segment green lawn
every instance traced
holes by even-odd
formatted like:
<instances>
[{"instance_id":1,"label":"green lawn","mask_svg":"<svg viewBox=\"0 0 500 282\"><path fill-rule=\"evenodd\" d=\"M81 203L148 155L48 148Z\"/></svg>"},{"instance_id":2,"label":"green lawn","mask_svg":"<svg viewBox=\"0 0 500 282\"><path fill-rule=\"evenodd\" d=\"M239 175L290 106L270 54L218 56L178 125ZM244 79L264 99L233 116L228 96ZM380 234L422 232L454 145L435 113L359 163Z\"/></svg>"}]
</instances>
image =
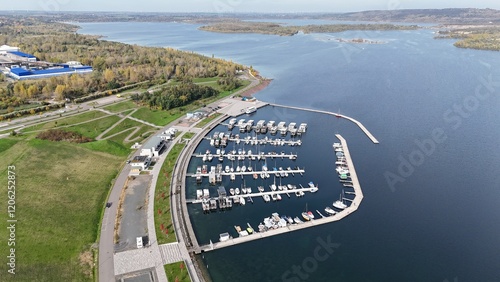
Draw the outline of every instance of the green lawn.
<instances>
[{"instance_id":1,"label":"green lawn","mask_svg":"<svg viewBox=\"0 0 500 282\"><path fill-rule=\"evenodd\" d=\"M210 77L208 78L195 78L193 79L193 83L199 83L212 82L216 82L220 79L217 77Z\"/></svg>"},{"instance_id":2,"label":"green lawn","mask_svg":"<svg viewBox=\"0 0 500 282\"><path fill-rule=\"evenodd\" d=\"M46 129L50 129L55 127L60 126L70 125L87 121L92 119L101 118L109 115L102 112L93 110L94 111L87 111L83 113L73 116L43 123L36 125L24 128L22 132L28 132L38 130Z\"/></svg>"},{"instance_id":3,"label":"green lawn","mask_svg":"<svg viewBox=\"0 0 500 282\"><path fill-rule=\"evenodd\" d=\"M7 139L3 138L5 139L0 139L0 153L5 151L12 147L13 146L18 142L17 140Z\"/></svg>"},{"instance_id":4,"label":"green lawn","mask_svg":"<svg viewBox=\"0 0 500 282\"><path fill-rule=\"evenodd\" d=\"M155 225L158 244L172 243L177 241L172 222L170 199L170 184L172 172L180 152L181 152L185 145L177 143L173 146L162 167L157 183L155 193L156 193L154 206L155 214ZM164 228L162 229L162 224Z\"/></svg>"},{"instance_id":5,"label":"green lawn","mask_svg":"<svg viewBox=\"0 0 500 282\"><path fill-rule=\"evenodd\" d=\"M87 137L91 138L95 138L111 126L121 119L117 116L109 116L104 118L78 125L65 128L65 130L79 133Z\"/></svg>"},{"instance_id":6,"label":"green lawn","mask_svg":"<svg viewBox=\"0 0 500 282\"><path fill-rule=\"evenodd\" d=\"M144 124L133 120L127 119L125 119L117 125L111 130L104 135L103 138L105 138L112 135L123 131L129 129L133 127L140 127L144 125L145 126ZM134 130L130 130L129 133L129 134Z\"/></svg>"},{"instance_id":7,"label":"green lawn","mask_svg":"<svg viewBox=\"0 0 500 282\"><path fill-rule=\"evenodd\" d=\"M141 107L131 116L159 126L164 126L168 124L183 115L184 113L176 109L171 110L167 111L157 110L151 110L146 107Z\"/></svg>"},{"instance_id":8,"label":"green lawn","mask_svg":"<svg viewBox=\"0 0 500 282\"><path fill-rule=\"evenodd\" d=\"M130 148L133 143L137 142L138 141L126 143L125 144L124 140L127 136L131 134L132 130L128 130L128 131L121 133L111 138L107 139L108 141L112 141L116 143L121 144L125 147L131 150Z\"/></svg>"},{"instance_id":9,"label":"green lawn","mask_svg":"<svg viewBox=\"0 0 500 282\"><path fill-rule=\"evenodd\" d=\"M95 151L108 153L112 155L124 157L124 156L128 156L131 152L132 150L128 147L124 145L120 142L118 142L110 140L101 140L97 141L80 144L81 147L89 149Z\"/></svg>"},{"instance_id":10,"label":"green lawn","mask_svg":"<svg viewBox=\"0 0 500 282\"><path fill-rule=\"evenodd\" d=\"M34 139L30 140L14 139L17 143L0 153L0 174L3 179L7 179L7 165L16 166L16 226L16 268L17 272L16 276L7 275L7 263L0 265L1 281L49 281L53 282L80 281L93 281L93 254L91 246L97 240L101 211L112 180L123 163L124 158L89 150L78 145L65 142L53 142ZM7 195L7 185L1 185L0 192L5 203ZM0 237L5 239L9 237L7 228L0 228ZM0 253L7 254L7 243L0 245Z\"/></svg>"},{"instance_id":11,"label":"green lawn","mask_svg":"<svg viewBox=\"0 0 500 282\"><path fill-rule=\"evenodd\" d=\"M102 108L104 109L113 112L121 112L128 109L133 109L138 107L135 103L129 100L124 101L120 102L104 107Z\"/></svg>"},{"instance_id":12,"label":"green lawn","mask_svg":"<svg viewBox=\"0 0 500 282\"><path fill-rule=\"evenodd\" d=\"M167 280L173 282L190 282L191 280L187 269L184 263L185 262L179 262L177 263L169 264L164 266L167 277Z\"/></svg>"},{"instance_id":13,"label":"green lawn","mask_svg":"<svg viewBox=\"0 0 500 282\"><path fill-rule=\"evenodd\" d=\"M186 139L191 139L195 134L196 133L190 132L186 132L182 137Z\"/></svg>"}]
</instances>

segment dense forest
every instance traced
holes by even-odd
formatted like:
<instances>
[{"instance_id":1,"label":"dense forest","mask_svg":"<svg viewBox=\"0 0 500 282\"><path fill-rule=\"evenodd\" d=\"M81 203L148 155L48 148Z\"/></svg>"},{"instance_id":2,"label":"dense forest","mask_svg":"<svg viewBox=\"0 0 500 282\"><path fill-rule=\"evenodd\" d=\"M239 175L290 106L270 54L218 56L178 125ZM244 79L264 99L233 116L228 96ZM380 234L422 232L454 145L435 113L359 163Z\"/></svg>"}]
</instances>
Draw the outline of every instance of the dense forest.
<instances>
[{"instance_id":1,"label":"dense forest","mask_svg":"<svg viewBox=\"0 0 500 282\"><path fill-rule=\"evenodd\" d=\"M198 85L191 82L182 82L176 85L164 87L160 90L152 93L148 92L141 94L132 95L132 99L147 104L150 108L155 109L166 110L186 105L195 100L212 97L218 95L219 91L211 87Z\"/></svg>"},{"instance_id":2,"label":"dense forest","mask_svg":"<svg viewBox=\"0 0 500 282\"><path fill-rule=\"evenodd\" d=\"M57 100L80 97L98 91L114 89L139 82L148 81L156 83L163 83L172 78L181 79L187 77L195 78L212 77L234 77L237 70L243 70L243 66L231 62L167 48L144 47L113 42L103 40L95 36L84 35L76 33L78 26L54 22L43 17L15 16L0 16L0 45L4 44L19 47L21 51L35 55L39 60L57 63L61 63L69 61L79 61L83 64L90 65L94 68L94 72L86 75L74 75L27 81L7 82L4 77L0 77L0 109L5 109L9 107L16 107L34 100L45 100L53 97Z\"/></svg>"},{"instance_id":3,"label":"dense forest","mask_svg":"<svg viewBox=\"0 0 500 282\"><path fill-rule=\"evenodd\" d=\"M374 24L339 24L317 25L293 26L282 25L274 23L258 22L230 21L232 22L225 22L217 23L200 27L201 30L214 32L231 33L253 33L268 34L284 36L292 36L300 32L306 33L334 33L352 30L414 30L420 28L415 25Z\"/></svg>"}]
</instances>

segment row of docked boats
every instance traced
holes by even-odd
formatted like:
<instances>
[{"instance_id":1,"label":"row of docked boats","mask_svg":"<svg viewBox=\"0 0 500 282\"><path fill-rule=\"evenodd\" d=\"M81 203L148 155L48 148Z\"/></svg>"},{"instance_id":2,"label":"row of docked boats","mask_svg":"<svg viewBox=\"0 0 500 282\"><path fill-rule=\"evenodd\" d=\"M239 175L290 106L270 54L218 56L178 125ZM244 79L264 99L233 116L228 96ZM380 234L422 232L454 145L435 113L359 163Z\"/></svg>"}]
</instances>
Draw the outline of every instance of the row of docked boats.
<instances>
[{"instance_id":1,"label":"row of docked boats","mask_svg":"<svg viewBox=\"0 0 500 282\"><path fill-rule=\"evenodd\" d=\"M342 144L338 143L334 143L333 148L337 159L335 163L336 167L336 171L338 174L341 182L343 182L343 185L347 187L352 187L352 181L349 180L350 176L350 173L345 155L343 149ZM337 209L342 210L348 207L344 200L344 192L343 189L338 200L334 201L332 205ZM330 211L331 213L331 209L329 207Z\"/></svg>"},{"instance_id":2,"label":"row of docked boats","mask_svg":"<svg viewBox=\"0 0 500 282\"><path fill-rule=\"evenodd\" d=\"M247 159L260 161L266 160L266 158L272 158L270 159L280 158L282 159L287 158L291 160L296 160L298 155L292 153L288 154L283 151L279 152L273 151L267 153L263 152L252 152L252 150L247 151L243 149L233 150L227 152L223 149L217 149L215 153L213 153L208 148L204 154L199 153L194 155L196 157L201 157L203 162L211 162L216 157L221 163L226 158L231 161L238 160L243 160Z\"/></svg>"},{"instance_id":3,"label":"row of docked boats","mask_svg":"<svg viewBox=\"0 0 500 282\"><path fill-rule=\"evenodd\" d=\"M269 131L273 136L279 132L282 136L286 136L288 132L292 136L301 135L305 133L307 129L307 123L301 123L298 127L296 122L292 122L287 125L286 122L281 122L277 123L274 121L270 121L260 120L255 123L255 121L251 119L250 120L231 118L228 123L227 126L230 131L235 127L238 127L241 133L254 131L260 134L265 134Z\"/></svg>"},{"instance_id":4,"label":"row of docked boats","mask_svg":"<svg viewBox=\"0 0 500 282\"><path fill-rule=\"evenodd\" d=\"M228 144L228 142L233 142L236 144L242 144L255 146L256 145L262 145L283 146L287 145L292 146L301 146L303 142L299 139L295 140L288 140L284 138L273 138L265 137L260 139L256 136L250 136L242 137L238 134L233 135L232 133L227 133L227 134L216 132L213 137L205 137L206 140L209 140L211 147L226 147ZM222 134L222 138L219 136ZM222 142L223 139L226 142Z\"/></svg>"}]
</instances>

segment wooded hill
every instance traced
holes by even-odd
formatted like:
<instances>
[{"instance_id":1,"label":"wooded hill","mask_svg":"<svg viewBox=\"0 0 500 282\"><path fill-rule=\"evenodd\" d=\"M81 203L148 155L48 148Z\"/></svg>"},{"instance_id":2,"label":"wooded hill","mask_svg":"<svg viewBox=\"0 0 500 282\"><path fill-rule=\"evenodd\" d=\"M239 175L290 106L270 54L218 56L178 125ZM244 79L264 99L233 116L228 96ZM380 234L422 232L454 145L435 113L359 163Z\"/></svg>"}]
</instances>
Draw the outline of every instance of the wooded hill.
<instances>
[{"instance_id":1,"label":"wooded hill","mask_svg":"<svg viewBox=\"0 0 500 282\"><path fill-rule=\"evenodd\" d=\"M87 75L74 75L27 81L20 81L13 83L0 82L0 109L19 106L31 100L41 100L48 99L55 95L56 99L61 100L65 98L77 98L94 92L113 89L143 81L151 81L155 83L163 83L172 78L182 79L186 77L194 78L215 77L233 77L237 70L243 70L243 66L219 59L211 58L189 52L185 52L168 48L145 47L114 42L103 40L95 36L76 34L78 26L54 22L46 17L14 16L0 16L0 45L5 44L18 47L24 52L33 54L40 60L57 63L61 63L69 61L79 61L83 64L90 65L94 68L94 72Z\"/></svg>"}]
</instances>

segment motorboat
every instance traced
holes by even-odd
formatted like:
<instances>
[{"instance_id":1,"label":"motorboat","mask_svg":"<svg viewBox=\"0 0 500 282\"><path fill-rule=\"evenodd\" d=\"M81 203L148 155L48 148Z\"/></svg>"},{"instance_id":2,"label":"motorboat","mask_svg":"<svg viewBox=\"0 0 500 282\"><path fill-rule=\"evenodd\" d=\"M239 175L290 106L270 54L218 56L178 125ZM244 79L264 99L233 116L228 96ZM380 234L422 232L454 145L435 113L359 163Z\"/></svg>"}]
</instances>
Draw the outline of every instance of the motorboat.
<instances>
[{"instance_id":1,"label":"motorboat","mask_svg":"<svg viewBox=\"0 0 500 282\"><path fill-rule=\"evenodd\" d=\"M264 201L266 202L270 202L270 196L268 194L264 194L263 197Z\"/></svg>"},{"instance_id":2,"label":"motorboat","mask_svg":"<svg viewBox=\"0 0 500 282\"><path fill-rule=\"evenodd\" d=\"M337 213L336 211L329 207L326 207L325 210L326 213L330 215L333 215Z\"/></svg>"},{"instance_id":3,"label":"motorboat","mask_svg":"<svg viewBox=\"0 0 500 282\"><path fill-rule=\"evenodd\" d=\"M294 220L295 223L299 224L303 223L302 219L301 221L299 217L295 217Z\"/></svg>"}]
</instances>

